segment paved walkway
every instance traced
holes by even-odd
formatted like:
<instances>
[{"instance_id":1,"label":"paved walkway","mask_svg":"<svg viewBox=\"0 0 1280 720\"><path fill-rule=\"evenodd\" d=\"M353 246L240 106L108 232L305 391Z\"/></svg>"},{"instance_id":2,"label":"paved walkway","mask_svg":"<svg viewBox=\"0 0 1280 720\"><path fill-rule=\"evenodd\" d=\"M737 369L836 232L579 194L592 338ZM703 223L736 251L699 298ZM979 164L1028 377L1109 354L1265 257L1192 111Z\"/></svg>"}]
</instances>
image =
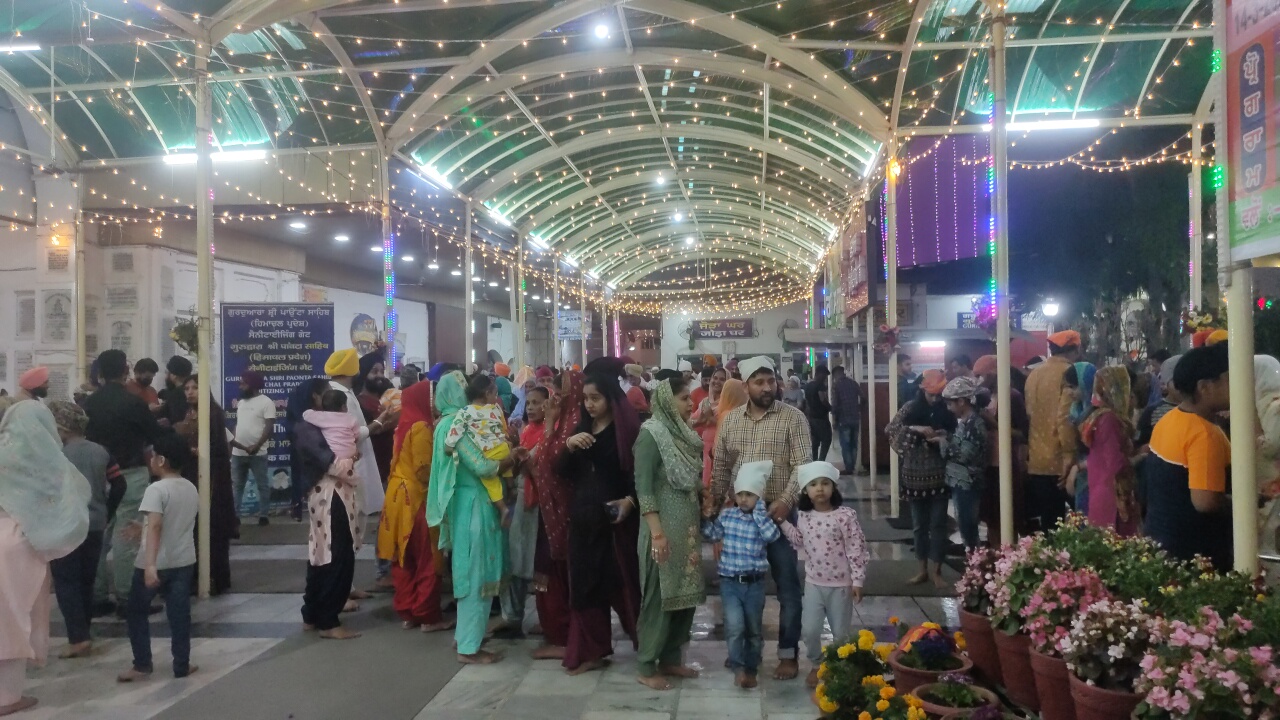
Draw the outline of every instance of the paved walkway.
<instances>
[{"instance_id":1,"label":"paved walkway","mask_svg":"<svg viewBox=\"0 0 1280 720\"><path fill-rule=\"evenodd\" d=\"M116 684L115 675L129 666L130 652L121 620L95 620L96 651L91 659L50 661L46 668L30 671L29 693L40 699L38 707L18 717L24 720L121 720L172 719L321 720L354 718L456 720L520 719L559 720L694 720L717 718L772 720L811 720L816 715L802 680L775 682L768 675L775 656L776 643L767 643L760 688L747 692L736 688L723 664L726 655L718 597L713 595L697 614L687 660L703 670L700 679L675 681L672 692L651 691L635 682L635 654L626 638L617 632L613 662L606 670L577 677L566 676L556 661L533 661L528 655L538 638L514 642L493 641L490 646L507 653L504 662L491 666L460 667L455 661L448 634L429 635L400 629L385 594L363 602L361 610L343 618L365 637L347 642L323 641L301 630L298 592L241 592L197 602L193 608L194 636L192 658L200 672L178 681L167 672L168 638L163 615L153 616L153 646L158 671L152 680L132 686ZM265 587L284 587L305 572L305 527L281 519L269 529L272 544L256 543L260 529L250 524L243 529L246 543L233 547L233 580L240 567L238 590L255 583ZM905 531L891 529L883 519L888 507L882 491L846 477L842 488L867 528L874 558L868 575L896 578L912 561ZM950 626L959 625L954 598L883 594L866 598L858 608L853 627L871 629L884 639L892 637L887 620L894 615L911 624L931 620ZM367 545L361 553L356 585L365 586L372 581L372 549ZM766 638L777 636L777 604L771 596L766 607ZM55 610L53 654L66 642Z\"/></svg>"}]
</instances>

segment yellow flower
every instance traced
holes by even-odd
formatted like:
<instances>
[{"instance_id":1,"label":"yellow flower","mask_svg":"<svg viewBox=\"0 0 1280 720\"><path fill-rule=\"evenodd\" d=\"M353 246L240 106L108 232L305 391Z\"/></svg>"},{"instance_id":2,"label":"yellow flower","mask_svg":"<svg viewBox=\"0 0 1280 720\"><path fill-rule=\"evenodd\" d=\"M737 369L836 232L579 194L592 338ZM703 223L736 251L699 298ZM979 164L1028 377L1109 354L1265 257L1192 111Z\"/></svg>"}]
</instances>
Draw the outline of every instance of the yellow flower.
<instances>
[{"instance_id":1,"label":"yellow flower","mask_svg":"<svg viewBox=\"0 0 1280 720\"><path fill-rule=\"evenodd\" d=\"M886 685L886 681L882 675L870 675L862 678L862 686L870 686L874 685L879 687L883 687Z\"/></svg>"},{"instance_id":2,"label":"yellow flower","mask_svg":"<svg viewBox=\"0 0 1280 720\"><path fill-rule=\"evenodd\" d=\"M875 646L874 650L881 660L882 661L886 661L894 649L894 645L891 643L880 643Z\"/></svg>"},{"instance_id":3,"label":"yellow flower","mask_svg":"<svg viewBox=\"0 0 1280 720\"><path fill-rule=\"evenodd\" d=\"M890 625L898 625L900 620L897 616L890 616L888 621Z\"/></svg>"},{"instance_id":4,"label":"yellow flower","mask_svg":"<svg viewBox=\"0 0 1280 720\"><path fill-rule=\"evenodd\" d=\"M896 696L896 690L894 687L886 686L881 688L879 695L881 699L888 700Z\"/></svg>"},{"instance_id":5,"label":"yellow flower","mask_svg":"<svg viewBox=\"0 0 1280 720\"><path fill-rule=\"evenodd\" d=\"M819 705L820 710L824 713L835 713L839 708L838 704L824 698L820 700Z\"/></svg>"},{"instance_id":6,"label":"yellow flower","mask_svg":"<svg viewBox=\"0 0 1280 720\"><path fill-rule=\"evenodd\" d=\"M815 688L815 695L820 699L826 696L826 687L824 683L819 683Z\"/></svg>"},{"instance_id":7,"label":"yellow flower","mask_svg":"<svg viewBox=\"0 0 1280 720\"><path fill-rule=\"evenodd\" d=\"M1262 602L1266 600L1265 594L1259 593L1256 597L1257 602Z\"/></svg>"},{"instance_id":8,"label":"yellow flower","mask_svg":"<svg viewBox=\"0 0 1280 720\"><path fill-rule=\"evenodd\" d=\"M924 622L921 627L929 629L941 629L940 625L936 623L930 622Z\"/></svg>"},{"instance_id":9,"label":"yellow flower","mask_svg":"<svg viewBox=\"0 0 1280 720\"><path fill-rule=\"evenodd\" d=\"M863 711L858 715L858 720L871 720L871 716L869 712Z\"/></svg>"},{"instance_id":10,"label":"yellow flower","mask_svg":"<svg viewBox=\"0 0 1280 720\"><path fill-rule=\"evenodd\" d=\"M840 647L837 652L839 658L844 659L846 658L857 649L851 644L847 644Z\"/></svg>"},{"instance_id":11,"label":"yellow flower","mask_svg":"<svg viewBox=\"0 0 1280 720\"><path fill-rule=\"evenodd\" d=\"M859 633L858 642L858 648L861 650L870 650L874 647L875 641L875 636L871 632L863 630Z\"/></svg>"},{"instance_id":12,"label":"yellow flower","mask_svg":"<svg viewBox=\"0 0 1280 720\"><path fill-rule=\"evenodd\" d=\"M817 678L822 679L826 677L828 673L828 668L826 663L821 663L817 671Z\"/></svg>"},{"instance_id":13,"label":"yellow flower","mask_svg":"<svg viewBox=\"0 0 1280 720\"><path fill-rule=\"evenodd\" d=\"M954 640L958 649L962 651L966 650L966 642L962 632L957 631L954 635Z\"/></svg>"},{"instance_id":14,"label":"yellow flower","mask_svg":"<svg viewBox=\"0 0 1280 720\"><path fill-rule=\"evenodd\" d=\"M921 700L915 696L911 694L904 695L904 699L910 707L920 709L918 708L922 708L923 704Z\"/></svg>"},{"instance_id":15,"label":"yellow flower","mask_svg":"<svg viewBox=\"0 0 1280 720\"><path fill-rule=\"evenodd\" d=\"M881 699L876 703L876 707L879 712L885 712L889 707L889 701Z\"/></svg>"}]
</instances>

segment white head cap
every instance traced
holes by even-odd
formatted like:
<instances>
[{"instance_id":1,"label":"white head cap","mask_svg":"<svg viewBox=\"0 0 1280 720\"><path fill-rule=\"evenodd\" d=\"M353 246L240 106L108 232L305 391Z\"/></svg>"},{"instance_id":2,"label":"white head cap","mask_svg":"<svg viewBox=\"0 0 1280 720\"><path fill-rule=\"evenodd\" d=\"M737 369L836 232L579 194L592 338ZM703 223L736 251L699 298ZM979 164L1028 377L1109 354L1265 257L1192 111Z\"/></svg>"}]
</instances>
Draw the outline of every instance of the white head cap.
<instances>
[{"instance_id":1,"label":"white head cap","mask_svg":"<svg viewBox=\"0 0 1280 720\"><path fill-rule=\"evenodd\" d=\"M766 356L757 356L739 362L738 369L741 376L744 381L749 380L757 371L766 370L773 374L775 371L772 361Z\"/></svg>"},{"instance_id":2,"label":"white head cap","mask_svg":"<svg viewBox=\"0 0 1280 720\"><path fill-rule=\"evenodd\" d=\"M687 360L683 360L678 362L676 369L681 372L690 372L693 370L691 362Z\"/></svg>"},{"instance_id":3,"label":"white head cap","mask_svg":"<svg viewBox=\"0 0 1280 720\"><path fill-rule=\"evenodd\" d=\"M773 460L762 460L742 464L739 469L734 484L734 492L750 492L760 497L764 496L765 486L773 468Z\"/></svg>"},{"instance_id":4,"label":"white head cap","mask_svg":"<svg viewBox=\"0 0 1280 720\"><path fill-rule=\"evenodd\" d=\"M826 478L832 481L833 483L837 481L840 473L836 467L829 462L821 461L814 461L797 467L797 476L800 487L803 488L816 479Z\"/></svg>"}]
</instances>

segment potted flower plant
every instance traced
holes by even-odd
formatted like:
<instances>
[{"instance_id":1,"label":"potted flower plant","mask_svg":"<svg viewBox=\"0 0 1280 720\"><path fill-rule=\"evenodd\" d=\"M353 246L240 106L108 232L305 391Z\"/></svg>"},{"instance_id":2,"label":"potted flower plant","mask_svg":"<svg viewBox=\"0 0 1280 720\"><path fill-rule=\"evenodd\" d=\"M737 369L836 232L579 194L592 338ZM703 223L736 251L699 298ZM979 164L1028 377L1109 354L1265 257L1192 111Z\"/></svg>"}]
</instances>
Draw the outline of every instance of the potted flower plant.
<instances>
[{"instance_id":1,"label":"potted flower plant","mask_svg":"<svg viewBox=\"0 0 1280 720\"><path fill-rule=\"evenodd\" d=\"M1145 655L1164 641L1163 622L1149 614L1146 602L1142 600L1125 601L1104 599L1093 603L1076 616L1067 635L1058 641L1058 648L1072 673L1069 680L1078 720L1127 720L1142 699L1134 691L1136 681L1143 672L1141 662Z\"/></svg>"},{"instance_id":2,"label":"potted flower plant","mask_svg":"<svg viewBox=\"0 0 1280 720\"><path fill-rule=\"evenodd\" d=\"M1253 622L1236 613L1225 621L1213 608L1202 608L1200 618L1194 624L1178 620L1168 623L1166 642L1146 653L1141 662L1142 673L1135 683L1135 690L1143 698L1133 715L1140 720L1173 720L1181 718L1254 718L1276 717L1276 708L1280 708L1280 656L1271 645L1250 645L1249 638L1254 629Z\"/></svg>"},{"instance_id":3,"label":"potted flower plant","mask_svg":"<svg viewBox=\"0 0 1280 720\"><path fill-rule=\"evenodd\" d=\"M960 652L955 638L946 632L936 623L927 622L917 627L906 630L906 625L899 625L900 641L898 647L888 657L888 664L893 671L895 684L900 692L909 693L919 686L937 681L943 674L956 672L967 673L974 667L972 661Z\"/></svg>"},{"instance_id":4,"label":"potted flower plant","mask_svg":"<svg viewBox=\"0 0 1280 720\"><path fill-rule=\"evenodd\" d=\"M967 652L974 665L975 675L988 683L1003 684L999 659L990 618L991 597L986 588L993 577L995 562L998 552L990 548L980 547L969 553L964 573L955 587L962 603L959 612L960 622L967 644Z\"/></svg>"},{"instance_id":5,"label":"potted flower plant","mask_svg":"<svg viewBox=\"0 0 1280 720\"><path fill-rule=\"evenodd\" d=\"M985 706L999 706L999 700L992 691L974 684L971 677L962 673L948 673L939 677L938 681L917 687L913 693L922 703L925 710L929 713L940 717L945 716L957 710L971 710Z\"/></svg>"},{"instance_id":6,"label":"potted flower plant","mask_svg":"<svg viewBox=\"0 0 1280 720\"><path fill-rule=\"evenodd\" d=\"M885 660L893 646L888 644L877 644L873 633L868 630L861 630L856 640L842 644L833 643L824 647L822 660L818 669L819 683L814 692L814 700L825 717L855 720L865 703L866 695L864 680L874 679L884 684L883 676L888 669Z\"/></svg>"},{"instance_id":7,"label":"potted flower plant","mask_svg":"<svg viewBox=\"0 0 1280 720\"><path fill-rule=\"evenodd\" d=\"M1013 702L1034 712L1039 710L1039 701L1029 660L1030 638L1023 631L1024 619L1021 612L1029 603L1032 595L1042 582L1046 572L1066 567L1070 558L1066 552L1054 550L1043 535L1022 538L1016 546L1005 548L995 562L993 575L986 587L992 599L991 619L1006 693Z\"/></svg>"},{"instance_id":8,"label":"potted flower plant","mask_svg":"<svg viewBox=\"0 0 1280 720\"><path fill-rule=\"evenodd\" d=\"M1010 712L1004 710L998 706L988 705L970 710L957 710L945 716L943 720L1020 720L1022 719Z\"/></svg>"},{"instance_id":9,"label":"potted flower plant","mask_svg":"<svg viewBox=\"0 0 1280 720\"><path fill-rule=\"evenodd\" d=\"M1033 672L1042 720L1075 720L1075 710L1071 693L1067 666L1057 649L1057 643L1066 636L1073 620L1080 611L1097 601L1110 596L1097 573L1088 569L1063 569L1046 572L1042 583L1033 593L1027 605L1021 613L1025 622L1024 629L1031 639L1030 665Z\"/></svg>"},{"instance_id":10,"label":"potted flower plant","mask_svg":"<svg viewBox=\"0 0 1280 720\"><path fill-rule=\"evenodd\" d=\"M883 676L871 675L863 679L853 701L854 705L844 714L836 715L843 720L871 720L875 718L881 720L927 720L927 714L921 701L913 695L900 693L895 687L887 685Z\"/></svg>"}]
</instances>

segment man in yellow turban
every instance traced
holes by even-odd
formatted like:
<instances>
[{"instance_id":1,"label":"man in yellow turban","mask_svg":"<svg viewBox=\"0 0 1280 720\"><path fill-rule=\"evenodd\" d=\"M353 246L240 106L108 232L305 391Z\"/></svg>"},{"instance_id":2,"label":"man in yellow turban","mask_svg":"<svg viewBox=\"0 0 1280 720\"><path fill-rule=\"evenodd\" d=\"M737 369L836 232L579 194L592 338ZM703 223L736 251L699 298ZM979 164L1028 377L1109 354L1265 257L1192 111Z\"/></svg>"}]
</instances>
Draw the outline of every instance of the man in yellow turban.
<instances>
[{"instance_id":1,"label":"man in yellow turban","mask_svg":"<svg viewBox=\"0 0 1280 720\"><path fill-rule=\"evenodd\" d=\"M325 374L329 376L331 388L345 393L347 412L357 421L357 427L368 428L358 400L352 388L354 377L359 374L359 357L355 349L350 348L334 352L325 364ZM360 457L354 468L361 494L361 505L364 513L373 514L381 512L384 502L384 492L372 445L365 430L358 445ZM381 420L373 420L377 425Z\"/></svg>"},{"instance_id":2,"label":"man in yellow turban","mask_svg":"<svg viewBox=\"0 0 1280 720\"><path fill-rule=\"evenodd\" d=\"M359 374L359 356L353 348L335 351L327 361L324 368L325 374L333 378L343 377L352 378Z\"/></svg>"}]
</instances>

